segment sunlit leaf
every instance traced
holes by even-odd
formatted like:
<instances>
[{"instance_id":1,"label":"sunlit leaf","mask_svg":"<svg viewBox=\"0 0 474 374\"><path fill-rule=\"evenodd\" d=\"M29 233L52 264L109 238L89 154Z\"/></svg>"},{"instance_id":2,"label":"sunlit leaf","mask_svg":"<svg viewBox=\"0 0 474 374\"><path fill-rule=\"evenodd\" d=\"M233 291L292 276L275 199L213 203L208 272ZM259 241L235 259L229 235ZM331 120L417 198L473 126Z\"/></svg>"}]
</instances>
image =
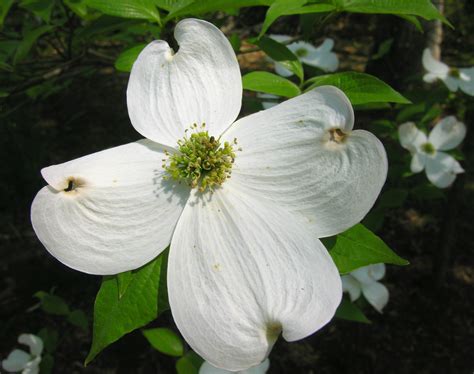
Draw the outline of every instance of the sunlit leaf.
<instances>
[{"instance_id":1,"label":"sunlit leaf","mask_svg":"<svg viewBox=\"0 0 474 374\"><path fill-rule=\"evenodd\" d=\"M115 62L115 68L119 71L130 72L134 63L141 51L145 48L146 44L140 44L126 50L120 54Z\"/></svg>"},{"instance_id":2,"label":"sunlit leaf","mask_svg":"<svg viewBox=\"0 0 474 374\"><path fill-rule=\"evenodd\" d=\"M328 249L340 273L343 274L348 273L358 268L372 264L383 263L388 263L398 265L407 265L408 261L400 257L394 252L376 235L362 225L362 224L358 224L335 237L325 238L322 241Z\"/></svg>"},{"instance_id":3,"label":"sunlit leaf","mask_svg":"<svg viewBox=\"0 0 474 374\"><path fill-rule=\"evenodd\" d=\"M381 80L368 74L355 72L343 72L341 73L331 74L313 77L305 82L311 84L306 90L325 85L330 85L335 86L342 90L348 97L353 105L361 104L389 102L396 103L410 103L410 101Z\"/></svg>"},{"instance_id":4,"label":"sunlit leaf","mask_svg":"<svg viewBox=\"0 0 474 374\"><path fill-rule=\"evenodd\" d=\"M127 18L142 19L153 20L159 23L161 22L160 15L156 6L153 0L86 0L86 4L90 7L112 16Z\"/></svg>"},{"instance_id":5,"label":"sunlit leaf","mask_svg":"<svg viewBox=\"0 0 474 374\"><path fill-rule=\"evenodd\" d=\"M122 294L119 290L118 276L105 276L96 298L94 309L93 339L91 348L85 362L88 363L107 346L116 341L126 334L145 325L158 317L160 313L168 308L166 288L166 275L167 251L148 264L132 272L132 279L127 281L128 285L125 290L122 283Z\"/></svg>"},{"instance_id":6,"label":"sunlit leaf","mask_svg":"<svg viewBox=\"0 0 474 374\"><path fill-rule=\"evenodd\" d=\"M293 97L299 95L301 92L298 86L287 79L272 73L260 71L256 71L247 74L243 76L243 88L252 91L267 93L287 97Z\"/></svg>"},{"instance_id":7,"label":"sunlit leaf","mask_svg":"<svg viewBox=\"0 0 474 374\"><path fill-rule=\"evenodd\" d=\"M303 14L318 13L323 13L333 11L336 7L332 4L312 4L304 6L309 0L277 0L271 5L267 11L263 25L259 36L265 34L268 29L273 23L278 18L285 15Z\"/></svg>"}]
</instances>

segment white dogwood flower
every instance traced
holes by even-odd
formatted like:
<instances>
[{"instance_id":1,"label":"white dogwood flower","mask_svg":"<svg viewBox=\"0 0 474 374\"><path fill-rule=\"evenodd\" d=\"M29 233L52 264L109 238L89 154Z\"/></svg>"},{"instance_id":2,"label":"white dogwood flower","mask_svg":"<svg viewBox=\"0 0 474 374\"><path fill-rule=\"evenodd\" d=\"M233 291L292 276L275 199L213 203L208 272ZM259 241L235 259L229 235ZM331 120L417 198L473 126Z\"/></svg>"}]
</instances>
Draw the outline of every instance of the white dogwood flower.
<instances>
[{"instance_id":1,"label":"white dogwood flower","mask_svg":"<svg viewBox=\"0 0 474 374\"><path fill-rule=\"evenodd\" d=\"M281 97L271 94L262 93L258 92L256 95L258 99L263 99L261 103L263 108L266 109L268 109L277 105L279 105L278 104L277 100Z\"/></svg>"},{"instance_id":2,"label":"white dogwood flower","mask_svg":"<svg viewBox=\"0 0 474 374\"><path fill-rule=\"evenodd\" d=\"M455 92L459 89L470 96L474 96L474 67L468 68L460 68L450 67L446 64L434 58L430 50L425 48L422 58L423 67L428 71L423 78L425 82L432 83L437 80L442 80L449 90Z\"/></svg>"},{"instance_id":3,"label":"white dogwood flower","mask_svg":"<svg viewBox=\"0 0 474 374\"><path fill-rule=\"evenodd\" d=\"M417 173L426 170L426 174L430 182L440 188L445 188L450 186L454 181L457 174L465 172L459 163L455 158L444 152L455 148L462 142L466 134L466 127L453 116L448 116L435 125L428 137L420 130L416 126L413 122L408 122L401 125L398 130L400 142L405 149L409 150L413 157L410 166L412 172Z\"/></svg>"},{"instance_id":4,"label":"white dogwood flower","mask_svg":"<svg viewBox=\"0 0 474 374\"><path fill-rule=\"evenodd\" d=\"M18 342L29 347L29 353L25 352L24 350L16 349L11 352L6 359L2 360L2 367L5 371L13 373L32 374L39 374L39 366L41 362L41 356L43 349L43 342L41 338L32 334L21 334L18 338Z\"/></svg>"},{"instance_id":5,"label":"white dogwood flower","mask_svg":"<svg viewBox=\"0 0 474 374\"><path fill-rule=\"evenodd\" d=\"M267 358L260 364L256 366L243 370L235 372L236 371L230 371L223 369L217 368L209 363L210 362L205 361L200 368L199 374L233 374L231 373L240 374L263 374L267 373L268 369L269 369L270 363L269 359Z\"/></svg>"},{"instance_id":6,"label":"white dogwood flower","mask_svg":"<svg viewBox=\"0 0 474 374\"><path fill-rule=\"evenodd\" d=\"M369 265L355 270L349 274L341 277L342 281L343 291L348 292L352 302L358 299L363 294L365 298L380 314L388 302L389 298L389 293L387 288L381 283L377 281L381 280L385 274L385 265L381 263L379 264Z\"/></svg>"},{"instance_id":7,"label":"white dogwood flower","mask_svg":"<svg viewBox=\"0 0 474 374\"><path fill-rule=\"evenodd\" d=\"M307 42L301 41L294 42L287 45L287 48L291 50L298 58L301 62L310 66L316 67L326 72L332 72L336 71L339 65L339 61L337 55L332 50L334 44L334 40L330 38L326 38L318 48ZM279 63L275 61L275 69L276 73L284 77L289 77L294 73L285 68ZM270 35L271 38L279 42L285 42L291 40L291 37L286 35Z\"/></svg>"},{"instance_id":8,"label":"white dogwood flower","mask_svg":"<svg viewBox=\"0 0 474 374\"><path fill-rule=\"evenodd\" d=\"M276 106L235 121L241 108L242 84L238 62L230 44L220 30L204 20L186 19L177 24L174 35L180 47L177 54L162 40L152 42L141 53L132 68L127 91L127 105L132 124L139 133L148 138L43 169L42 174L48 184L35 197L31 211L32 223L38 237L52 255L71 268L94 274L114 274L141 267L170 246L167 281L171 311L178 328L191 347L214 366L235 371L254 366L265 360L280 332L287 341L299 340L317 331L333 317L342 295L341 283L336 266L318 238L340 233L360 221L374 204L386 178L387 162L384 147L375 136L365 130L353 130L354 114L349 100L338 88L328 86L320 87Z\"/></svg>"}]
</instances>

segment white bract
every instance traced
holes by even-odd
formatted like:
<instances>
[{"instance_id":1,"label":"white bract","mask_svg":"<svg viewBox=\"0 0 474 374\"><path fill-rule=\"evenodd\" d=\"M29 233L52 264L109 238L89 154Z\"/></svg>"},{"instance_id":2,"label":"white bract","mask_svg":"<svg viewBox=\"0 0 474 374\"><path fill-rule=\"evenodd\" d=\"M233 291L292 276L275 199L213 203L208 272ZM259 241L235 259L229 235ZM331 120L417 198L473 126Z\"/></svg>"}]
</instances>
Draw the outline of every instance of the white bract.
<instances>
[{"instance_id":1,"label":"white bract","mask_svg":"<svg viewBox=\"0 0 474 374\"><path fill-rule=\"evenodd\" d=\"M243 370L235 372L236 371L230 371L223 369L217 368L211 364L209 362L205 361L200 368L199 374L233 374L231 373L240 374L263 374L267 373L268 369L269 369L270 363L269 359L267 358L260 364L256 366Z\"/></svg>"},{"instance_id":2,"label":"white bract","mask_svg":"<svg viewBox=\"0 0 474 374\"><path fill-rule=\"evenodd\" d=\"M422 77L426 83L432 83L438 80L442 80L449 90L455 92L459 89L469 95L474 96L474 67L468 68L460 68L450 67L446 64L434 58L430 50L426 48L423 53L422 61L424 68L429 72Z\"/></svg>"},{"instance_id":3,"label":"white bract","mask_svg":"<svg viewBox=\"0 0 474 374\"><path fill-rule=\"evenodd\" d=\"M359 298L363 294L365 298L378 312L382 313L382 311L388 302L389 298L389 293L387 288L381 283L377 281L381 280L385 274L385 265L381 263L379 264L369 265L355 270L349 274L341 277L342 281L343 291L348 292L351 300L353 302Z\"/></svg>"},{"instance_id":4,"label":"white bract","mask_svg":"<svg viewBox=\"0 0 474 374\"><path fill-rule=\"evenodd\" d=\"M326 72L332 72L336 71L339 65L339 61L337 55L332 50L334 43L333 39L327 37L322 44L318 48L307 42L300 41L291 43L287 45L287 48L291 50L298 58L301 62L310 66L316 67ZM275 70L280 76L287 77L293 75L293 72L285 68L279 63L275 61ZM282 43L291 40L291 37L286 35L270 35L271 38Z\"/></svg>"},{"instance_id":5,"label":"white bract","mask_svg":"<svg viewBox=\"0 0 474 374\"><path fill-rule=\"evenodd\" d=\"M299 340L317 331L333 317L342 295L341 283L336 266L318 238L340 233L360 221L373 205L386 179L387 161L384 147L375 136L365 130L353 130L354 114L349 99L338 89L330 86L320 87L269 109L251 115L234 122L241 108L242 86L238 62L229 42L219 29L204 20L187 19L176 24L175 35L180 50L176 53L162 40L152 42L141 52L132 69L127 92L128 111L134 128L148 138L43 169L42 174L48 184L36 195L31 212L33 226L39 238L51 254L71 268L94 274L114 274L141 267L170 246L167 283L171 310L179 330L193 349L214 366L230 370L243 370L262 363L280 333L289 341Z\"/></svg>"},{"instance_id":6,"label":"white bract","mask_svg":"<svg viewBox=\"0 0 474 374\"><path fill-rule=\"evenodd\" d=\"M425 169L429 181L439 188L445 188L450 186L454 181L457 174L465 172L459 163L455 158L444 152L455 148L462 142L466 134L466 127L453 116L448 116L435 125L428 137L420 130L416 126L413 122L408 122L401 125L398 130L400 142L403 147L410 151L412 155L412 159L410 167L413 173L418 173Z\"/></svg>"},{"instance_id":7,"label":"white bract","mask_svg":"<svg viewBox=\"0 0 474 374\"><path fill-rule=\"evenodd\" d=\"M3 370L13 373L21 372L23 374L39 374L39 366L41 362L41 356L43 349L43 342L40 337L32 334L21 334L18 338L18 342L29 347L29 354L23 350L16 349L11 352L6 359L2 360L2 366Z\"/></svg>"}]
</instances>

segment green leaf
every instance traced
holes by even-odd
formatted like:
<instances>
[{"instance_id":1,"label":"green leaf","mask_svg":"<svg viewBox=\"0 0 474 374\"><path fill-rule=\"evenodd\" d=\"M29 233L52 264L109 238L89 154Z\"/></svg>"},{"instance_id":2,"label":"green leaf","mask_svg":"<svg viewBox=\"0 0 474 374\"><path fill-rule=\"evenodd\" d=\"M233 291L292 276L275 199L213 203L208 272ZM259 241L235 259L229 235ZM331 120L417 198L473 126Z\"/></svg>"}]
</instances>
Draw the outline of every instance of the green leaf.
<instances>
[{"instance_id":1,"label":"green leaf","mask_svg":"<svg viewBox=\"0 0 474 374\"><path fill-rule=\"evenodd\" d=\"M54 3L54 0L22 0L19 5L21 7L28 10L34 14L39 17L47 23L49 23Z\"/></svg>"},{"instance_id":2,"label":"green leaf","mask_svg":"<svg viewBox=\"0 0 474 374\"><path fill-rule=\"evenodd\" d=\"M29 31L24 35L24 37L18 46L16 50L15 54L13 58L13 65L21 61L26 57L37 40L39 38L44 34L52 30L55 27L47 25L44 25Z\"/></svg>"},{"instance_id":3,"label":"green leaf","mask_svg":"<svg viewBox=\"0 0 474 374\"><path fill-rule=\"evenodd\" d=\"M240 51L241 43L240 37L235 33L233 33L228 39L231 44L234 51L234 52L238 53Z\"/></svg>"},{"instance_id":4,"label":"green leaf","mask_svg":"<svg viewBox=\"0 0 474 374\"><path fill-rule=\"evenodd\" d=\"M128 333L147 324L157 318L159 314L168 308L166 289L166 282L167 250L155 259L146 265L132 272L132 276L125 291L122 286L123 295L120 297L118 276L105 276L96 298L94 309L93 338L91 349L86 359L85 364L90 362L106 347Z\"/></svg>"},{"instance_id":5,"label":"green leaf","mask_svg":"<svg viewBox=\"0 0 474 374\"><path fill-rule=\"evenodd\" d=\"M42 355L41 359L40 368L40 373L43 374L51 374L54 366L54 359L52 355L50 354L44 354L46 355Z\"/></svg>"},{"instance_id":6,"label":"green leaf","mask_svg":"<svg viewBox=\"0 0 474 374\"><path fill-rule=\"evenodd\" d=\"M411 23L416 27L419 32L423 33L424 31L422 26L420 22L416 16L408 15L399 15L397 16Z\"/></svg>"},{"instance_id":7,"label":"green leaf","mask_svg":"<svg viewBox=\"0 0 474 374\"><path fill-rule=\"evenodd\" d=\"M412 15L421 17L427 20L440 20L449 25L452 26L431 2L430 0L341 0L339 3L341 7L340 9L348 12L361 13L384 14L407 15Z\"/></svg>"},{"instance_id":8,"label":"green leaf","mask_svg":"<svg viewBox=\"0 0 474 374\"><path fill-rule=\"evenodd\" d=\"M155 21L159 24L161 24L160 14L153 0L87 0L86 5L94 9L96 9L106 14L118 17L136 19L145 19Z\"/></svg>"},{"instance_id":9,"label":"green leaf","mask_svg":"<svg viewBox=\"0 0 474 374\"><path fill-rule=\"evenodd\" d=\"M124 51L119 55L114 65L117 70L125 72L130 72L134 63L141 51L145 48L146 44L139 44Z\"/></svg>"},{"instance_id":10,"label":"green leaf","mask_svg":"<svg viewBox=\"0 0 474 374\"><path fill-rule=\"evenodd\" d=\"M10 9L13 4L14 0L2 0L0 3L0 26L2 26L7 15Z\"/></svg>"},{"instance_id":11,"label":"green leaf","mask_svg":"<svg viewBox=\"0 0 474 374\"><path fill-rule=\"evenodd\" d=\"M85 313L81 310L78 309L73 311L68 315L67 321L75 326L80 327L83 331L88 331L89 327L89 324L88 319Z\"/></svg>"},{"instance_id":12,"label":"green leaf","mask_svg":"<svg viewBox=\"0 0 474 374\"><path fill-rule=\"evenodd\" d=\"M304 74L303 68L301 63L293 52L287 48L287 46L277 41L267 37L262 37L256 44L272 59L279 62L284 67L292 72L303 82Z\"/></svg>"},{"instance_id":13,"label":"green leaf","mask_svg":"<svg viewBox=\"0 0 474 374\"><path fill-rule=\"evenodd\" d=\"M410 264L406 260L400 257L394 252L377 236L361 224L358 224L335 237L322 239L341 274L348 273L358 268L372 264L383 263L388 263L398 265L405 265Z\"/></svg>"},{"instance_id":14,"label":"green leaf","mask_svg":"<svg viewBox=\"0 0 474 374\"><path fill-rule=\"evenodd\" d=\"M201 366L204 360L193 351L188 351L186 355L180 358L176 363L176 368L177 374L198 374Z\"/></svg>"},{"instance_id":15,"label":"green leaf","mask_svg":"<svg viewBox=\"0 0 474 374\"><path fill-rule=\"evenodd\" d=\"M87 0L64 0L64 4L73 12L78 16L83 19L87 20L96 18L101 13L96 13L96 15L91 15L86 4Z\"/></svg>"},{"instance_id":16,"label":"green leaf","mask_svg":"<svg viewBox=\"0 0 474 374\"><path fill-rule=\"evenodd\" d=\"M243 7L260 6L268 6L272 4L274 0L202 0L181 0L175 4L166 18L167 21L173 18L180 17L187 15L195 15L218 11L224 9L233 8L235 9Z\"/></svg>"},{"instance_id":17,"label":"green leaf","mask_svg":"<svg viewBox=\"0 0 474 374\"><path fill-rule=\"evenodd\" d=\"M44 345L44 349L49 353L53 353L56 349L58 345L59 338L59 334L57 330L48 328L44 328L39 331L37 335L42 339Z\"/></svg>"},{"instance_id":18,"label":"green leaf","mask_svg":"<svg viewBox=\"0 0 474 374\"><path fill-rule=\"evenodd\" d=\"M184 348L182 340L175 332L170 329L166 328L154 328L152 329L143 330L142 332L153 348L167 355L179 357L183 355L184 351Z\"/></svg>"},{"instance_id":19,"label":"green leaf","mask_svg":"<svg viewBox=\"0 0 474 374\"><path fill-rule=\"evenodd\" d=\"M336 311L335 316L338 318L358 322L363 323L370 324L371 322L363 313L361 309L356 306L355 304L344 298L343 298L340 305Z\"/></svg>"},{"instance_id":20,"label":"green leaf","mask_svg":"<svg viewBox=\"0 0 474 374\"><path fill-rule=\"evenodd\" d=\"M69 308L66 302L61 298L55 295L53 295L43 291L39 291L34 294L35 298L36 297L41 301L41 307L43 311L49 314L58 315L68 315L70 312Z\"/></svg>"},{"instance_id":21,"label":"green leaf","mask_svg":"<svg viewBox=\"0 0 474 374\"><path fill-rule=\"evenodd\" d=\"M318 86L329 85L336 86L346 94L353 105L372 103L392 102L405 104L411 102L388 85L376 77L368 74L355 72L343 72L341 73L331 74L314 77L306 81L306 83L313 83L305 90L307 91Z\"/></svg>"},{"instance_id":22,"label":"green leaf","mask_svg":"<svg viewBox=\"0 0 474 374\"><path fill-rule=\"evenodd\" d=\"M301 92L298 86L297 86L292 82L287 79L272 73L260 71L256 71L247 74L243 76L243 88L248 90L267 93L291 98L300 94Z\"/></svg>"},{"instance_id":23,"label":"green leaf","mask_svg":"<svg viewBox=\"0 0 474 374\"><path fill-rule=\"evenodd\" d=\"M388 38L390 39L387 39L380 44L378 50L371 58L372 60L376 60L381 58L385 56L388 52L389 53L391 48L394 41L394 39L392 38Z\"/></svg>"},{"instance_id":24,"label":"green leaf","mask_svg":"<svg viewBox=\"0 0 474 374\"><path fill-rule=\"evenodd\" d=\"M309 1L305 0L277 0L271 5L267 11L265 18L259 37L265 34L268 29L273 23L278 18L285 15L305 14L316 13L323 13L332 11L337 8L332 4L312 4L307 6L303 6Z\"/></svg>"}]
</instances>

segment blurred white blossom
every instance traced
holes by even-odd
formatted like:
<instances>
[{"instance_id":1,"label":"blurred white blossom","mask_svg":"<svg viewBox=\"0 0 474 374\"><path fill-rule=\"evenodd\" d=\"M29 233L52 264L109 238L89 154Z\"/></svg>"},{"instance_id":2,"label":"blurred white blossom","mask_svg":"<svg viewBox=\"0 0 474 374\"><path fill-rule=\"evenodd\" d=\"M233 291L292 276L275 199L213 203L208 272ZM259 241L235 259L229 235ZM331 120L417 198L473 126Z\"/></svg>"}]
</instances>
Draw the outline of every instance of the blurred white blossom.
<instances>
[{"instance_id":1,"label":"blurred white blossom","mask_svg":"<svg viewBox=\"0 0 474 374\"><path fill-rule=\"evenodd\" d=\"M427 176L431 183L440 188L445 188L451 185L454 181L457 174L465 172L459 163L450 155L442 151L451 150L459 145L463 140L466 134L466 127L453 116L448 116L435 125L428 137L411 122L404 123L399 128L399 137L401 145L412 153L412 159L410 168L413 173L418 173L425 169Z\"/></svg>"},{"instance_id":2,"label":"blurred white blossom","mask_svg":"<svg viewBox=\"0 0 474 374\"><path fill-rule=\"evenodd\" d=\"M268 371L270 364L268 357L260 364L256 366L249 368L245 370L234 372L236 371L230 371L223 369L217 368L210 364L209 362L205 361L199 370L199 374L229 374L233 373L238 374L264 374Z\"/></svg>"},{"instance_id":3,"label":"blurred white blossom","mask_svg":"<svg viewBox=\"0 0 474 374\"><path fill-rule=\"evenodd\" d=\"M381 263L363 267L355 270L348 275L342 276L343 291L348 292L352 302L356 300L363 294L365 298L378 312L382 313L383 309L388 302L389 298L389 293L387 288L381 283L377 281L381 280L385 274L385 265Z\"/></svg>"},{"instance_id":4,"label":"blurred white blossom","mask_svg":"<svg viewBox=\"0 0 474 374\"><path fill-rule=\"evenodd\" d=\"M43 349L43 342L41 338L32 334L21 334L18 338L18 342L29 347L29 353L19 349L15 349L9 354L7 358L2 361L2 366L3 370L13 373L21 372L23 374L35 374L39 373L39 367L41 360L41 356Z\"/></svg>"},{"instance_id":5,"label":"blurred white blossom","mask_svg":"<svg viewBox=\"0 0 474 374\"><path fill-rule=\"evenodd\" d=\"M468 68L462 68L450 67L446 64L434 58L429 49L425 49L423 53L422 62L424 67L427 71L423 78L425 82L432 83L438 79L444 82L450 91L456 92L459 89L469 95L474 96L474 67Z\"/></svg>"},{"instance_id":6,"label":"blurred white blossom","mask_svg":"<svg viewBox=\"0 0 474 374\"><path fill-rule=\"evenodd\" d=\"M273 95L271 94L261 93L260 92L256 94L257 98L263 99L261 103L263 108L266 109L268 109L275 106L279 104L277 101L278 98L279 100L279 96Z\"/></svg>"},{"instance_id":7,"label":"blurred white blossom","mask_svg":"<svg viewBox=\"0 0 474 374\"><path fill-rule=\"evenodd\" d=\"M339 65L339 61L337 55L332 50L334 43L333 39L327 37L322 44L318 48L307 42L300 41L291 43L287 45L287 48L291 50L298 58L301 62L310 66L316 67L326 72L332 72L336 71ZM280 75L284 77L290 77L293 73L275 61L275 71ZM291 40L291 37L286 35L270 35L270 38L282 43Z\"/></svg>"}]
</instances>

